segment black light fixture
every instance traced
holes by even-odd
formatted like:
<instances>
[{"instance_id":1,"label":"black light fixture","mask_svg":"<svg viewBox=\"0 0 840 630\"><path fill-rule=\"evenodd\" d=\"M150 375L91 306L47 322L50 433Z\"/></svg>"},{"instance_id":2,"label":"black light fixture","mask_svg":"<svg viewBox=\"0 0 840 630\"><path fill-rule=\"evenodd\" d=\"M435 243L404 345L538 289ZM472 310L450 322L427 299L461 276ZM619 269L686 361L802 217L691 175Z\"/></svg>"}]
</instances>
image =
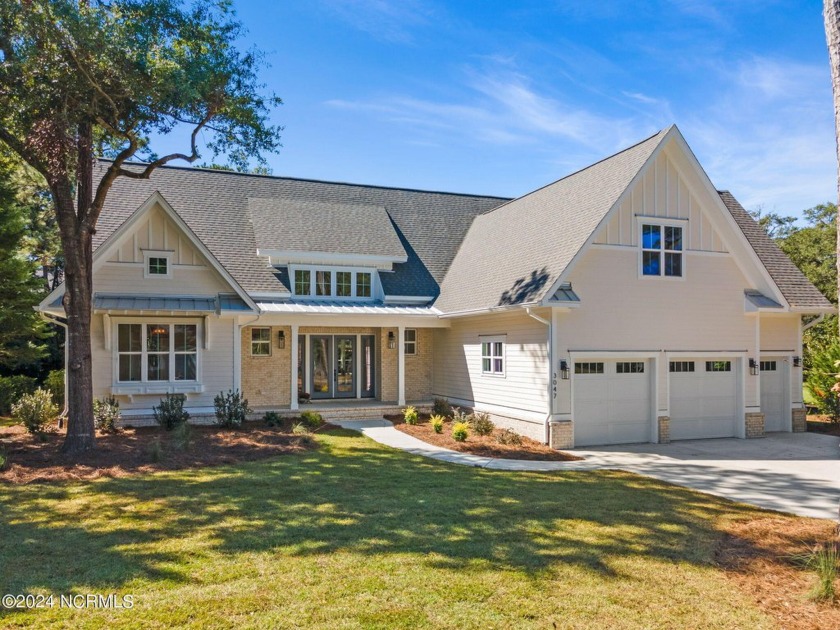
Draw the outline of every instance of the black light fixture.
<instances>
[{"instance_id":1,"label":"black light fixture","mask_svg":"<svg viewBox=\"0 0 840 630\"><path fill-rule=\"evenodd\" d=\"M278 334L278 348L280 349L284 349L285 347L285 332L282 328Z\"/></svg>"},{"instance_id":2,"label":"black light fixture","mask_svg":"<svg viewBox=\"0 0 840 630\"><path fill-rule=\"evenodd\" d=\"M561 379L566 380L570 379L570 372L568 362L565 360L560 360L560 369Z\"/></svg>"},{"instance_id":3,"label":"black light fixture","mask_svg":"<svg viewBox=\"0 0 840 630\"><path fill-rule=\"evenodd\" d=\"M758 375L759 369L756 360L750 357L749 362L750 374L756 376L754 375Z\"/></svg>"},{"instance_id":4,"label":"black light fixture","mask_svg":"<svg viewBox=\"0 0 840 630\"><path fill-rule=\"evenodd\" d=\"M393 350L396 346L396 341L395 336L393 331L389 331L388 336L388 348Z\"/></svg>"},{"instance_id":5,"label":"black light fixture","mask_svg":"<svg viewBox=\"0 0 840 630\"><path fill-rule=\"evenodd\" d=\"M799 356L794 356L793 359L793 366L796 367L801 367L801 357Z\"/></svg>"}]
</instances>

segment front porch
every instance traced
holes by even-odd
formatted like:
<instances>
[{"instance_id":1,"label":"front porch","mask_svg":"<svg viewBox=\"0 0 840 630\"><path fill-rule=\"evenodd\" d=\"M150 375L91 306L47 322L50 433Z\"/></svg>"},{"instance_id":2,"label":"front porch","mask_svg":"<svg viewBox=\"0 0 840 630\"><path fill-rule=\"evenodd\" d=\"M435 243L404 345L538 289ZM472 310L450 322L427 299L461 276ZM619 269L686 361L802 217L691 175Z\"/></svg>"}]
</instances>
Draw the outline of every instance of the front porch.
<instances>
[{"instance_id":1,"label":"front porch","mask_svg":"<svg viewBox=\"0 0 840 630\"><path fill-rule=\"evenodd\" d=\"M432 379L432 330L427 328L410 328L403 326L375 327L305 326L290 325L243 325L240 337L241 389L254 411L298 412L307 408L333 418L340 410L347 409L349 414L374 413L379 417L388 410L401 408L408 403L428 403L431 397Z\"/></svg>"}]
</instances>

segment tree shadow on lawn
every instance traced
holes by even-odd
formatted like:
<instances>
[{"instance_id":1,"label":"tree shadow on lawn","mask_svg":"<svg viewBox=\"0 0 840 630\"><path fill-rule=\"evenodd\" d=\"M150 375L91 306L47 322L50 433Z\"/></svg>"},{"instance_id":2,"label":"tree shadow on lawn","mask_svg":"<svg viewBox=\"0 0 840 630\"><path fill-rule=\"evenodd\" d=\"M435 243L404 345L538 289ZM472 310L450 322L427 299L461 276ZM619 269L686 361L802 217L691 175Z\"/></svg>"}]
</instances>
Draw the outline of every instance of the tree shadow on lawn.
<instances>
[{"instance_id":1,"label":"tree shadow on lawn","mask_svg":"<svg viewBox=\"0 0 840 630\"><path fill-rule=\"evenodd\" d=\"M622 577L612 559L633 556L706 565L713 561L713 548L720 535L714 528L714 517L724 514L748 516L758 511L650 479L619 472L512 473L461 467L413 456L375 444L353 432L335 431L321 439L321 450L233 466L162 473L146 476L52 485L0 486L0 567L0 591L16 593L40 589L59 592L82 588L111 591L138 577L154 581L188 582L202 559L222 554L274 551L279 556L308 556L342 551L364 555L409 554L431 567L464 568L479 566L518 571L535 579L564 564L578 565L606 577Z\"/></svg>"}]
</instances>

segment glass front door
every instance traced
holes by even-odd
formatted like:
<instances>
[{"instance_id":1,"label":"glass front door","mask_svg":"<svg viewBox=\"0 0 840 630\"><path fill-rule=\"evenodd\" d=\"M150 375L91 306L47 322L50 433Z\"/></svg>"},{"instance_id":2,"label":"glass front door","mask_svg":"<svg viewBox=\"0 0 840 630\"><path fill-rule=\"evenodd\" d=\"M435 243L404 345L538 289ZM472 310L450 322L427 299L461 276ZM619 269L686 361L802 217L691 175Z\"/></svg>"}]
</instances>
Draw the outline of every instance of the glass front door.
<instances>
[{"instance_id":1,"label":"glass front door","mask_svg":"<svg viewBox=\"0 0 840 630\"><path fill-rule=\"evenodd\" d=\"M333 398L332 392L333 374L331 350L332 346L332 337L328 336L312 336L310 339L311 347L310 351L311 361L311 378L312 390L311 395L313 399L318 398Z\"/></svg>"},{"instance_id":2,"label":"glass front door","mask_svg":"<svg viewBox=\"0 0 840 630\"><path fill-rule=\"evenodd\" d=\"M334 396L337 398L356 397L355 363L356 359L356 354L355 350L356 340L355 336L335 336L335 371Z\"/></svg>"}]
</instances>

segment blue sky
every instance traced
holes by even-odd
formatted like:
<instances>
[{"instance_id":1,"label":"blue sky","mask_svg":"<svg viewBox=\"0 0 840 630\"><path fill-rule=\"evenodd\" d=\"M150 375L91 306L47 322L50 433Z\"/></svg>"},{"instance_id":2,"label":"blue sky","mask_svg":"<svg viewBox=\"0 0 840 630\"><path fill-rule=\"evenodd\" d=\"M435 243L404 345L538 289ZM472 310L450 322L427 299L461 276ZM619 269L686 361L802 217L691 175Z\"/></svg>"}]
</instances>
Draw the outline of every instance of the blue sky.
<instances>
[{"instance_id":1,"label":"blue sky","mask_svg":"<svg viewBox=\"0 0 840 630\"><path fill-rule=\"evenodd\" d=\"M507 196L525 194L676 122L717 187L730 189L747 208L791 214L836 197L833 112L820 2L729 0L449 2L434 0L235 0L238 15L250 31L244 43L264 50L271 67L263 71L264 80L285 101L273 118L284 127L282 150L268 159L275 175Z\"/></svg>"}]
</instances>

